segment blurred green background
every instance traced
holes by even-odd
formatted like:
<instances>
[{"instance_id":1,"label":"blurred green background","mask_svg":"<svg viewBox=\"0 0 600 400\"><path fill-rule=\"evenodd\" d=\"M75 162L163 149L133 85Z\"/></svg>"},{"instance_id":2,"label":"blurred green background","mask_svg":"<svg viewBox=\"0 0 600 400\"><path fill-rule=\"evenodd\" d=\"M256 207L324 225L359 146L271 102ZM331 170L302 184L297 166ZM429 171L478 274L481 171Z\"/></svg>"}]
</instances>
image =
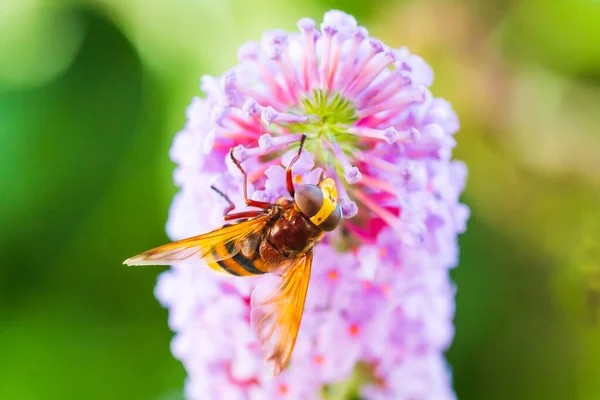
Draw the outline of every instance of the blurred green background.
<instances>
[{"instance_id":1,"label":"blurred green background","mask_svg":"<svg viewBox=\"0 0 600 400\"><path fill-rule=\"evenodd\" d=\"M599 399L600 391L600 0L441 1L241 0L218 1L116 0L75 1L5 0L0 2L0 399L180 399L185 375L182 366L170 356L167 314L153 297L153 287L160 269L128 269L120 264L126 257L166 240L164 227L174 189L168 152L172 137L185 123L185 108L198 90L201 74L219 74L235 63L237 46L271 28L294 30L297 19L308 16L320 21L324 11L337 7L354 14L361 24L392 47L406 46L426 59L437 73L433 92L453 102L462 124L455 156L468 162L470 177L463 199L473 209L468 232L461 237L461 265L451 274L458 286L455 341L448 355L454 374L456 391L460 399Z\"/></svg>"}]
</instances>

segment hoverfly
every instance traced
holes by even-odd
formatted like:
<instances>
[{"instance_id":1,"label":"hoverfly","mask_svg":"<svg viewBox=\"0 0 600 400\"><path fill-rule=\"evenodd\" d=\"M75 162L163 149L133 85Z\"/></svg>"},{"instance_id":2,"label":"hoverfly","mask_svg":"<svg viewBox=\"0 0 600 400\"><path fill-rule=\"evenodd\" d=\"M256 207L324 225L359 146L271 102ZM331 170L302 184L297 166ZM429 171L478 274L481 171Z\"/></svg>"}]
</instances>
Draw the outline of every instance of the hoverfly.
<instances>
[{"instance_id":1,"label":"hoverfly","mask_svg":"<svg viewBox=\"0 0 600 400\"><path fill-rule=\"evenodd\" d=\"M300 325L309 281L313 256L313 247L324 237L325 232L335 230L342 217L341 209L337 201L337 188L334 180L330 178L320 179L318 185L304 184L295 189L292 178L292 166L300 158L306 136L302 136L299 150L286 169L286 187L293 200L282 197L272 204L249 199L247 193L247 173L230 150L230 157L243 176L243 192L246 204L259 210L231 213L235 207L234 203L214 186L210 187L226 200L229 205L224 211L224 220L233 222L211 232L164 245L127 259L123 264L132 265L168 265L183 261L203 259L210 268L219 272L237 276L253 276L269 273L279 274L282 279L276 290L265 299L255 302L252 298L251 323L257 332L267 360L274 364L273 375L278 375L287 365L292 353Z\"/></svg>"}]
</instances>

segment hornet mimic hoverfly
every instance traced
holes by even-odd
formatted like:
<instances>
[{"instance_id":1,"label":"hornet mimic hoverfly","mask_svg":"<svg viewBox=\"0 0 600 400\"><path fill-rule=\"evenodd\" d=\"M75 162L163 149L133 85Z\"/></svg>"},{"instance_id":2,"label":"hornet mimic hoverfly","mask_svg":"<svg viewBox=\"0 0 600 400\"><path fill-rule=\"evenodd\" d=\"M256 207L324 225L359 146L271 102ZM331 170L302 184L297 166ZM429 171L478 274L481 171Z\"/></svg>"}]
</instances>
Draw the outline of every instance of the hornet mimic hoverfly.
<instances>
[{"instance_id":1,"label":"hornet mimic hoverfly","mask_svg":"<svg viewBox=\"0 0 600 400\"><path fill-rule=\"evenodd\" d=\"M293 200L282 197L273 204L249 199L247 195L247 173L230 150L231 159L244 176L243 191L246 204L260 210L231 213L236 207L229 198L215 187L210 186L229 203L224 212L224 221L236 221L211 232L164 245L127 259L123 264L132 265L168 265L183 261L203 259L210 268L219 272L237 276L253 276L269 273L279 274L282 280L277 289L265 299L252 299L251 323L256 331L268 361L273 363L275 376L286 367L292 353L301 321L310 275L313 256L313 248L323 237L326 231L333 231L340 222L342 215L340 206L337 202L337 188L334 180L330 178L321 179L317 185L303 184L294 189L292 177L292 166L300 157L306 136L302 136L299 150L286 169L286 186Z\"/></svg>"}]
</instances>

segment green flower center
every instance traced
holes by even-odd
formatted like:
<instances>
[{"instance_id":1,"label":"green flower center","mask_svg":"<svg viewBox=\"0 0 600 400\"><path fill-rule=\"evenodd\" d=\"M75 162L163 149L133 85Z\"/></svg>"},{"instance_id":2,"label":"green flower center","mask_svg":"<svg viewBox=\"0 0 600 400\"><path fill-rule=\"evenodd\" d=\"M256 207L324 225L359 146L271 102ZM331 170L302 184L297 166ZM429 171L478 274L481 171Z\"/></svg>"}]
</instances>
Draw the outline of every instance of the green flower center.
<instances>
[{"instance_id":1,"label":"green flower center","mask_svg":"<svg viewBox=\"0 0 600 400\"><path fill-rule=\"evenodd\" d=\"M303 133L307 135L306 148L314 154L316 159L327 164L332 164L333 156L327 149L327 142L336 143L344 153L349 154L356 150L358 137L347 130L358 118L355 105L340 93L321 89L317 89L302 100L299 107L295 107L289 111L295 114L313 116L311 120L301 123L296 123L285 125L290 133Z\"/></svg>"}]
</instances>

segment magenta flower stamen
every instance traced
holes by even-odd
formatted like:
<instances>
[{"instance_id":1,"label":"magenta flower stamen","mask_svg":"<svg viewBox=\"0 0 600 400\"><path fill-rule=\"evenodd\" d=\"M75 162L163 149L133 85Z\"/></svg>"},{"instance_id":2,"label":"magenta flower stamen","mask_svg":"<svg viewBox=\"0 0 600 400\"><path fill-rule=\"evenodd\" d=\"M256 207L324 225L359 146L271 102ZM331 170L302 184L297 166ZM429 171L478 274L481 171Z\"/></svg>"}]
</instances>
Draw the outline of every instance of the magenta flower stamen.
<instances>
[{"instance_id":1,"label":"magenta flower stamen","mask_svg":"<svg viewBox=\"0 0 600 400\"><path fill-rule=\"evenodd\" d=\"M225 131L239 132L239 134L253 138L258 136L260 129L260 125L256 124L252 124L239 109L229 109L226 116L223 118L222 122L216 122L216 124L220 126Z\"/></svg>"},{"instance_id":2,"label":"magenta flower stamen","mask_svg":"<svg viewBox=\"0 0 600 400\"><path fill-rule=\"evenodd\" d=\"M263 107L252 98L250 98L242 105L242 110L246 115L250 117L251 116L260 115L264 109L264 107Z\"/></svg>"},{"instance_id":3,"label":"magenta flower stamen","mask_svg":"<svg viewBox=\"0 0 600 400\"><path fill-rule=\"evenodd\" d=\"M272 136L268 134L265 134L260 136L258 143L259 147L264 151L268 151L272 149L275 145L274 140Z\"/></svg>"},{"instance_id":4,"label":"magenta flower stamen","mask_svg":"<svg viewBox=\"0 0 600 400\"><path fill-rule=\"evenodd\" d=\"M352 165L337 143L329 143L329 147L331 148L343 170L346 181L350 184L354 184L358 182L363 178L358 168Z\"/></svg>"},{"instance_id":5,"label":"magenta flower stamen","mask_svg":"<svg viewBox=\"0 0 600 400\"><path fill-rule=\"evenodd\" d=\"M379 153L373 152L363 152L359 151L355 153L356 158L361 160L362 162L374 167L377 168L383 169L385 172L393 174L397 173L400 169L397 165L387 161L381 158Z\"/></svg>"},{"instance_id":6,"label":"magenta flower stamen","mask_svg":"<svg viewBox=\"0 0 600 400\"><path fill-rule=\"evenodd\" d=\"M406 184L416 181L420 182L426 180L425 171L412 164L406 165L400 165L391 163L380 158L369 154L359 153L358 156L366 163L371 166L380 170L386 174L402 177Z\"/></svg>"},{"instance_id":7,"label":"magenta flower stamen","mask_svg":"<svg viewBox=\"0 0 600 400\"><path fill-rule=\"evenodd\" d=\"M399 218L389 211L375 202L370 196L359 190L352 192L352 195L358 199L362 203L372 212L384 221L390 226L395 229L399 226Z\"/></svg>"},{"instance_id":8,"label":"magenta flower stamen","mask_svg":"<svg viewBox=\"0 0 600 400\"><path fill-rule=\"evenodd\" d=\"M245 42L238 52L238 58L241 60L251 62L258 70L266 85L269 87L271 96L275 97L276 99L271 99L270 104L273 104L273 100L277 103L282 104L289 104L284 100L291 100L286 98L285 92L259 57L260 53L260 45L255 42ZM241 91L252 91L252 89L242 86ZM268 104L269 102L259 101L264 104Z\"/></svg>"},{"instance_id":9,"label":"magenta flower stamen","mask_svg":"<svg viewBox=\"0 0 600 400\"><path fill-rule=\"evenodd\" d=\"M236 108L236 112L231 114L228 119L232 122L232 126L234 129L238 129L242 131L248 136L252 138L255 138L260 135L261 125L254 121L250 120L243 114L241 110L237 109Z\"/></svg>"},{"instance_id":10,"label":"magenta flower stamen","mask_svg":"<svg viewBox=\"0 0 600 400\"><path fill-rule=\"evenodd\" d=\"M375 105L389 99L399 91L412 83L409 77L404 76L404 72L398 69L397 69L376 84L370 86L357 97L357 101L360 105L360 108L364 108L369 105Z\"/></svg>"},{"instance_id":11,"label":"magenta flower stamen","mask_svg":"<svg viewBox=\"0 0 600 400\"><path fill-rule=\"evenodd\" d=\"M287 113L279 112L269 106L264 108L261 114L261 119L265 124L270 125L277 122L278 123L290 124L291 123L305 123L314 118L314 116L306 115L299 115Z\"/></svg>"},{"instance_id":12,"label":"magenta flower stamen","mask_svg":"<svg viewBox=\"0 0 600 400\"><path fill-rule=\"evenodd\" d=\"M317 66L315 52L315 43L317 38L316 29L315 30L316 24L312 19L304 18L298 22L299 29L303 32L304 40L304 46L302 72L304 86L304 90L308 92L316 78L316 74Z\"/></svg>"},{"instance_id":13,"label":"magenta flower stamen","mask_svg":"<svg viewBox=\"0 0 600 400\"><path fill-rule=\"evenodd\" d=\"M245 141L255 136L250 134L253 132L241 130L234 131L232 130L222 130L221 135L225 138L230 139L236 141Z\"/></svg>"},{"instance_id":14,"label":"magenta flower stamen","mask_svg":"<svg viewBox=\"0 0 600 400\"><path fill-rule=\"evenodd\" d=\"M466 178L466 168L451 158L459 122L449 103L434 97L430 90L434 71L421 59L404 49L391 49L373 37L354 18L339 11L329 11L319 26L311 18L298 21L299 32L267 31L259 42L243 43L238 52L239 64L219 77L203 76L201 86L207 97L194 99L186 111L187 123L175 139L170 154L178 166L173 178L181 188L173 203L166 230L173 239L182 239L215 229L223 224L222 211L228 203L209 187L213 185L230 197L240 211L247 209L240 184L241 174L229 156L230 149L248 172L248 193L254 200L272 203L289 196L285 169L296 155L300 138L305 134L304 150L293 166L293 185L315 184L325 176L336 181L343 222L316 247L310 283L298 339L289 365L279 377L269 379L259 341L249 326L253 290L270 284L270 274L256 280L218 275L189 261L162 274L155 293L170 311L169 324L176 332L172 347L174 355L183 362L187 370L186 397L191 400L230 399L318 398L324 387L351 379L356 366L367 370L359 394L362 398L403 400L416 399L454 400L450 379L443 357L453 336L453 287L447 271L457 264L457 235L464 231L468 210L458 200Z\"/></svg>"},{"instance_id":15,"label":"magenta flower stamen","mask_svg":"<svg viewBox=\"0 0 600 400\"><path fill-rule=\"evenodd\" d=\"M379 55L382 57L375 57L359 75L347 91L347 94L351 97L356 97L362 93L374 80L381 72L394 62L396 58L394 53L392 51L388 51Z\"/></svg>"},{"instance_id":16,"label":"magenta flower stamen","mask_svg":"<svg viewBox=\"0 0 600 400\"><path fill-rule=\"evenodd\" d=\"M278 146L285 145L300 141L302 135L287 135L283 136L273 137L269 134L263 134L259 139L259 147L265 151L265 152L269 151Z\"/></svg>"},{"instance_id":17,"label":"magenta flower stamen","mask_svg":"<svg viewBox=\"0 0 600 400\"><path fill-rule=\"evenodd\" d=\"M449 147L454 147L456 144L454 138L446 136L444 131L442 127L438 124L429 124L424 127L423 131L425 136L430 143L434 143L436 146Z\"/></svg>"},{"instance_id":18,"label":"magenta flower stamen","mask_svg":"<svg viewBox=\"0 0 600 400\"><path fill-rule=\"evenodd\" d=\"M364 72L365 68L370 61L378 54L384 51L384 47L381 41L375 40L369 40L368 43L370 47L368 54L358 61L358 62L352 69L351 78L347 80L348 84L343 87L342 90L347 96L350 88L358 79L360 75Z\"/></svg>"},{"instance_id":19,"label":"magenta flower stamen","mask_svg":"<svg viewBox=\"0 0 600 400\"><path fill-rule=\"evenodd\" d=\"M338 203L340 204L342 211L342 215L344 219L349 219L355 216L358 212L358 207L355 202L351 200L343 184L338 177L334 177L338 190Z\"/></svg>"},{"instance_id":20,"label":"magenta flower stamen","mask_svg":"<svg viewBox=\"0 0 600 400\"><path fill-rule=\"evenodd\" d=\"M338 202L340 205L342 212L343 219L344 218L349 219L355 216L358 212L358 208L357 204L353 201L346 197L339 199Z\"/></svg>"},{"instance_id":21,"label":"magenta flower stamen","mask_svg":"<svg viewBox=\"0 0 600 400\"><path fill-rule=\"evenodd\" d=\"M386 128L385 130L362 127L357 127L355 128L349 128L348 132L364 137L384 140L390 144L397 142L408 143L414 143L420 138L420 134L414 127L407 130L399 131L392 127Z\"/></svg>"},{"instance_id":22,"label":"magenta flower stamen","mask_svg":"<svg viewBox=\"0 0 600 400\"><path fill-rule=\"evenodd\" d=\"M278 100L274 102L271 99L271 95L267 96L261 93L256 90L249 87L243 86L238 86L238 89L241 94L251 99L253 103L258 104L275 104L279 106L283 106ZM255 114L248 114L249 116Z\"/></svg>"},{"instance_id":23,"label":"magenta flower stamen","mask_svg":"<svg viewBox=\"0 0 600 400\"><path fill-rule=\"evenodd\" d=\"M264 80L278 104L282 106L288 105L293 99L281 86L276 80L270 70L260 61L256 60L255 64ZM269 103L273 104L273 99L263 104Z\"/></svg>"},{"instance_id":24,"label":"magenta flower stamen","mask_svg":"<svg viewBox=\"0 0 600 400\"><path fill-rule=\"evenodd\" d=\"M227 107L215 107L210 114L210 119L213 124L220 128L231 127L231 124L227 117L228 117L232 110L231 108Z\"/></svg>"},{"instance_id":25,"label":"magenta flower stamen","mask_svg":"<svg viewBox=\"0 0 600 400\"><path fill-rule=\"evenodd\" d=\"M233 148L233 156L240 162L246 161L250 157L254 157L262 155L266 152L259 147L251 148L247 148L243 145L239 145Z\"/></svg>"},{"instance_id":26,"label":"magenta flower stamen","mask_svg":"<svg viewBox=\"0 0 600 400\"><path fill-rule=\"evenodd\" d=\"M330 58L329 63L329 70L326 87L330 89L333 87L336 74L338 69L341 51L341 47L345 39L342 39L342 34L338 34L334 36L335 44L331 50Z\"/></svg>"},{"instance_id":27,"label":"magenta flower stamen","mask_svg":"<svg viewBox=\"0 0 600 400\"><path fill-rule=\"evenodd\" d=\"M344 88L343 84L349 84L351 79L350 74L351 69L354 68L356 61L359 48L361 44L368 36L368 32L365 28L359 27L356 31L354 35L354 39L352 43L352 46L348 54L344 59L343 68L339 76L339 78L334 87L336 90L340 90Z\"/></svg>"},{"instance_id":28,"label":"magenta flower stamen","mask_svg":"<svg viewBox=\"0 0 600 400\"><path fill-rule=\"evenodd\" d=\"M274 60L279 59L283 50L287 44L287 33L283 31L279 30L274 30L264 34L262 42L264 43L265 48L267 55L269 59Z\"/></svg>"},{"instance_id":29,"label":"magenta flower stamen","mask_svg":"<svg viewBox=\"0 0 600 400\"><path fill-rule=\"evenodd\" d=\"M234 71L230 71L224 75L221 79L221 87L224 93L228 105L235 106L237 101L239 97L236 86L236 79Z\"/></svg>"},{"instance_id":30,"label":"magenta flower stamen","mask_svg":"<svg viewBox=\"0 0 600 400\"><path fill-rule=\"evenodd\" d=\"M282 73L282 82L288 98L292 100L296 97L296 89L298 85L296 72L292 65L288 52L287 34L284 32L275 31L271 33L271 38L267 40L268 51L271 53L269 57L277 66Z\"/></svg>"},{"instance_id":31,"label":"magenta flower stamen","mask_svg":"<svg viewBox=\"0 0 600 400\"><path fill-rule=\"evenodd\" d=\"M322 51L321 58L322 62L320 68L320 89L329 89L330 58L330 54L332 41L333 36L337 33L336 29L330 26L322 26L322 31L324 32L322 46Z\"/></svg>"},{"instance_id":32,"label":"magenta flower stamen","mask_svg":"<svg viewBox=\"0 0 600 400\"><path fill-rule=\"evenodd\" d=\"M237 55L238 59L242 61L247 60L254 61L258 59L260 51L259 44L253 41L248 41L240 46L238 50Z\"/></svg>"},{"instance_id":33,"label":"magenta flower stamen","mask_svg":"<svg viewBox=\"0 0 600 400\"><path fill-rule=\"evenodd\" d=\"M285 79L286 84L288 88L288 91L292 99L296 99L298 94L301 90L300 88L301 84L299 80L297 71L294 67L289 55L288 47L286 46L283 51L281 60L279 62L281 69L284 73Z\"/></svg>"},{"instance_id":34,"label":"magenta flower stamen","mask_svg":"<svg viewBox=\"0 0 600 400\"><path fill-rule=\"evenodd\" d=\"M275 159L261 164L261 165L251 172L248 173L248 181L253 184L261 179L263 179L267 170L272 166L278 166L280 163L280 161ZM265 198L266 202L267 198ZM265 154L267 153L266 151Z\"/></svg>"},{"instance_id":35,"label":"magenta flower stamen","mask_svg":"<svg viewBox=\"0 0 600 400\"><path fill-rule=\"evenodd\" d=\"M382 112L388 112L391 114L397 114L405 110L408 105L415 103L423 102L425 99L425 93L423 88L417 88L404 92L391 99L382 102L376 105L372 105L359 111L360 118L362 118Z\"/></svg>"},{"instance_id":36,"label":"magenta flower stamen","mask_svg":"<svg viewBox=\"0 0 600 400\"><path fill-rule=\"evenodd\" d=\"M377 189L390 194L395 195L397 194L397 190L388 182L370 176L363 173L360 183L362 185L373 189Z\"/></svg>"}]
</instances>

